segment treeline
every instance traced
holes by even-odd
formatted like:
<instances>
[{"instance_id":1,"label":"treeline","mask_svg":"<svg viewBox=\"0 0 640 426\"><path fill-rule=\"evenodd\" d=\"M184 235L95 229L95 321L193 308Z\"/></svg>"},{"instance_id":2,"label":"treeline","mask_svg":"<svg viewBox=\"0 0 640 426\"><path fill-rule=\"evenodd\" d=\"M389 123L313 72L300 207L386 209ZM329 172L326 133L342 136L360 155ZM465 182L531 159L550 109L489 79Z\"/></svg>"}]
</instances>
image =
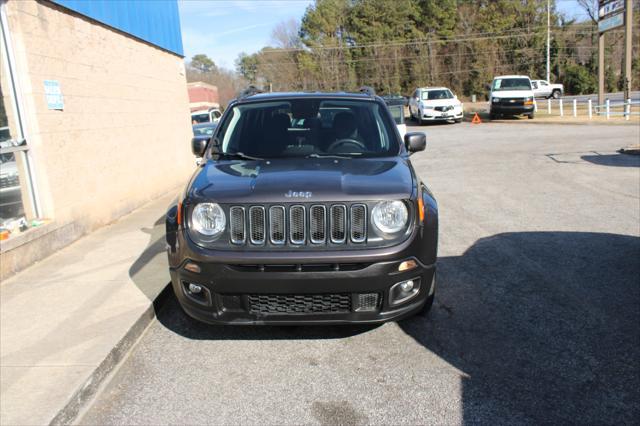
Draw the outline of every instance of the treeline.
<instances>
[{"instance_id":1,"label":"treeline","mask_svg":"<svg viewBox=\"0 0 640 426\"><path fill-rule=\"evenodd\" d=\"M237 61L237 72L248 82L274 91L293 90L354 90L363 85L371 86L382 94L408 94L418 86L446 85L463 96L484 95L486 84L497 74L524 74L536 78L545 78L546 70L547 1L543 0L317 0L306 11L301 20L280 23L273 31L272 44L253 54L241 54ZM557 12L553 0L551 4L551 81L565 83L565 91L572 94L597 92L597 29L594 21L576 22L567 19ZM622 89L623 34L621 29L607 33L607 91ZM638 31L634 31L634 76L640 71L638 56ZM585 8L593 7L598 2L580 1ZM632 85L638 88L638 78Z\"/></svg>"}]
</instances>

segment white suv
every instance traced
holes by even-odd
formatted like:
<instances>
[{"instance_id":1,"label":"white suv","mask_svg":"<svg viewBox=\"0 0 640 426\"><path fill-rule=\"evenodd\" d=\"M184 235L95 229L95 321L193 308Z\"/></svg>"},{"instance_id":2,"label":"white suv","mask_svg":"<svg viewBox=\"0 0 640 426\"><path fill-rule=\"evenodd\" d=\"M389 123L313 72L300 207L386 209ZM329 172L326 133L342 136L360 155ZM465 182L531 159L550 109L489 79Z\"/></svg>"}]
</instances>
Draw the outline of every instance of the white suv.
<instances>
[{"instance_id":1,"label":"white suv","mask_svg":"<svg viewBox=\"0 0 640 426\"><path fill-rule=\"evenodd\" d=\"M409 100L409 108L411 117L416 120L421 125L426 121L454 121L458 123L462 121L463 115L463 105L452 91L445 87L427 87L416 89Z\"/></svg>"},{"instance_id":2,"label":"white suv","mask_svg":"<svg viewBox=\"0 0 640 426\"><path fill-rule=\"evenodd\" d=\"M215 108L209 108L211 109L194 111L191 114L192 124L211 123L217 123L219 120L222 114L219 109Z\"/></svg>"}]
</instances>

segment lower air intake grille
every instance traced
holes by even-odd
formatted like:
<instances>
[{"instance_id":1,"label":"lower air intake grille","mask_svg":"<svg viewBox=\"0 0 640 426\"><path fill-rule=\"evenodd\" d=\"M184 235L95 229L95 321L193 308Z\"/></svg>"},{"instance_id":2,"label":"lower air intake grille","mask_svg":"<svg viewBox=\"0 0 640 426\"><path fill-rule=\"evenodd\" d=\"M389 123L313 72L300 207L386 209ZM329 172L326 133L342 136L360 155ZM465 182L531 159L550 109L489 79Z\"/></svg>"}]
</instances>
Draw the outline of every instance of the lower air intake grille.
<instances>
[{"instance_id":1,"label":"lower air intake grille","mask_svg":"<svg viewBox=\"0 0 640 426\"><path fill-rule=\"evenodd\" d=\"M297 295L274 295L260 294L258 295L249 295L248 299L250 307L250 313L257 314L281 314L314 313L338 313L351 311L351 298L350 294L319 294Z\"/></svg>"},{"instance_id":2,"label":"lower air intake grille","mask_svg":"<svg viewBox=\"0 0 640 426\"><path fill-rule=\"evenodd\" d=\"M362 294L358 294L358 308L355 310L359 312L368 311L373 311L377 310L379 302L380 296L378 293L364 293Z\"/></svg>"}]
</instances>

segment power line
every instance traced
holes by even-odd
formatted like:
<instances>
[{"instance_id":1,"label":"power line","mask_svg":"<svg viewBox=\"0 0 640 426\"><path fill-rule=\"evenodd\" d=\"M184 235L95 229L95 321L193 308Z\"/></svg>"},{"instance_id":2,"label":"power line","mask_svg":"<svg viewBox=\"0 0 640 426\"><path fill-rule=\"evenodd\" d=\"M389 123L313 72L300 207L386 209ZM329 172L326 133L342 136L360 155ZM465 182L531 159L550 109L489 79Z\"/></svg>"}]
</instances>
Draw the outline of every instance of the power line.
<instances>
[{"instance_id":1,"label":"power line","mask_svg":"<svg viewBox=\"0 0 640 426\"><path fill-rule=\"evenodd\" d=\"M441 39L435 40L413 41L395 42L371 44L332 46L321 46L301 48L279 49L263 49L259 54L284 53L302 52L309 53L313 53L317 51L334 50L340 50L361 49L381 47L395 47L416 46L428 44L434 44L457 43L468 41L490 40L538 36L542 37L543 33L523 33L519 34L498 35L481 37L473 37L453 39ZM575 35L591 35L593 32L584 32L584 30L577 29L572 33ZM563 32L563 35L571 34L568 32Z\"/></svg>"},{"instance_id":2,"label":"power line","mask_svg":"<svg viewBox=\"0 0 640 426\"><path fill-rule=\"evenodd\" d=\"M305 52L323 50L340 50L357 49L381 47L397 47L413 45L455 43L459 42L480 40L512 38L534 36L543 36L543 33L529 32L514 34L507 34L518 31L522 29L515 29L498 32L470 33L461 38L417 39L404 41L390 42L377 42L358 44L347 44L335 46L311 46L300 48L265 48L259 53L276 53L299 52ZM577 34L588 29L584 28L558 27L564 29L563 34L567 34L572 31ZM532 27L528 29L544 28L546 29L545 25L544 27ZM591 32L586 32L583 34L591 34Z\"/></svg>"}]
</instances>

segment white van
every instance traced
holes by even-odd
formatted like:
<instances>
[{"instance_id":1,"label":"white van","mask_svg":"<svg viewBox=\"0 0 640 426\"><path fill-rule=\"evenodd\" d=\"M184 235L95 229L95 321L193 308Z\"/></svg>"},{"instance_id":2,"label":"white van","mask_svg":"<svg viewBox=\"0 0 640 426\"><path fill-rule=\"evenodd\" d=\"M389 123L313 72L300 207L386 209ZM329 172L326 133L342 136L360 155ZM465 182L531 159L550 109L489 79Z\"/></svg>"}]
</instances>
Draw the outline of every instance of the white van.
<instances>
[{"instance_id":1,"label":"white van","mask_svg":"<svg viewBox=\"0 0 640 426\"><path fill-rule=\"evenodd\" d=\"M495 77L491 86L489 99L490 107L490 118L494 119L500 116L507 116L526 115L529 119L533 119L535 114L534 97L530 78L528 76L516 75L508 75Z\"/></svg>"}]
</instances>

